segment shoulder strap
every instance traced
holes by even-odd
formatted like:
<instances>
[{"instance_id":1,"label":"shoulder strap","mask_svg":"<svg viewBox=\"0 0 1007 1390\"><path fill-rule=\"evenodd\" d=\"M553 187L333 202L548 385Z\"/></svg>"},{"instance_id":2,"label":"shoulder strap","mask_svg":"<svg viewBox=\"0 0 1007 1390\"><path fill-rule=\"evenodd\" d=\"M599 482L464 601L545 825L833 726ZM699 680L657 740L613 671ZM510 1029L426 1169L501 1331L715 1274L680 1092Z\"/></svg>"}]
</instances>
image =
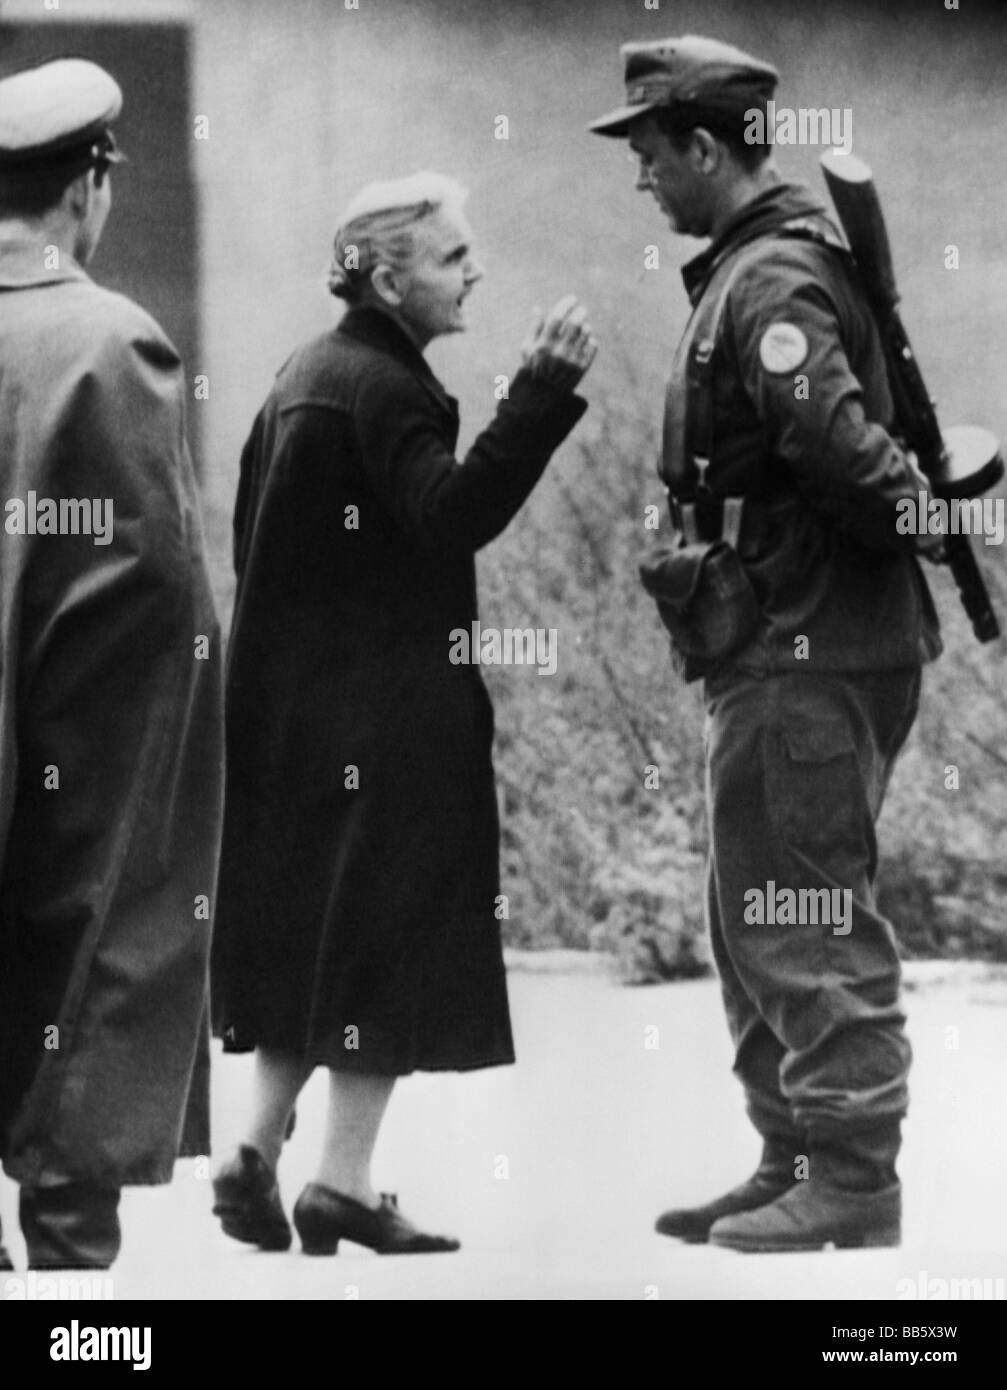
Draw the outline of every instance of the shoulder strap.
<instances>
[{"instance_id":1,"label":"shoulder strap","mask_svg":"<svg viewBox=\"0 0 1007 1390\"><path fill-rule=\"evenodd\" d=\"M713 401L713 381L714 359L720 327L728 296L741 272L771 252L779 240L791 238L811 240L849 257L849 253L833 224L823 215L791 219L743 243L724 259L717 271L729 266L713 302L697 306L695 322L686 330L690 338L685 372L686 408L680 424L694 470L695 491L706 491L705 476L712 454L714 422Z\"/></svg>"},{"instance_id":2,"label":"shoulder strap","mask_svg":"<svg viewBox=\"0 0 1007 1390\"><path fill-rule=\"evenodd\" d=\"M687 361L686 376L687 407L686 412L686 439L691 445L691 456L695 472L697 492L706 489L705 477L712 453L713 433L713 362L721 322L729 293L742 270L759 259L771 242L769 238L761 238L738 253L724 280L709 316L702 325L702 333L694 336Z\"/></svg>"}]
</instances>

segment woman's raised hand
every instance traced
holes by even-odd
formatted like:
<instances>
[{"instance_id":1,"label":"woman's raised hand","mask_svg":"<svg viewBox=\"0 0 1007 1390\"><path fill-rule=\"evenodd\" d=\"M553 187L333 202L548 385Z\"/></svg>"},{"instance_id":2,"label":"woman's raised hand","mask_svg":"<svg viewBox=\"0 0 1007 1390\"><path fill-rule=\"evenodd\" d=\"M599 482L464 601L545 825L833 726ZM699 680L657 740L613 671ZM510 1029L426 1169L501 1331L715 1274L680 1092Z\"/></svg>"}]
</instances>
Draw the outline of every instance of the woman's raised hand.
<instances>
[{"instance_id":1,"label":"woman's raised hand","mask_svg":"<svg viewBox=\"0 0 1007 1390\"><path fill-rule=\"evenodd\" d=\"M598 348L583 306L573 294L562 297L546 317L539 308L534 311L533 325L521 349L522 363L535 377L561 389L573 389L590 367Z\"/></svg>"}]
</instances>

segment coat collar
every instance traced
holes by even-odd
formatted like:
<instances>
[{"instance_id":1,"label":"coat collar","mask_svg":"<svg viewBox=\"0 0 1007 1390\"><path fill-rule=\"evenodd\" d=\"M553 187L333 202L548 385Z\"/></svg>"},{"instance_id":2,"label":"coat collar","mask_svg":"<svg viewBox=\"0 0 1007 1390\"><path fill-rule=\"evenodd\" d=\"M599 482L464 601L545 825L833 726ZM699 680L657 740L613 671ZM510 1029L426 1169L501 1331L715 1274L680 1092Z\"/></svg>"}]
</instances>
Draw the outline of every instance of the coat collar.
<instances>
[{"instance_id":1,"label":"coat collar","mask_svg":"<svg viewBox=\"0 0 1007 1390\"><path fill-rule=\"evenodd\" d=\"M408 367L421 379L438 401L453 413L457 413L457 401L447 391L433 372L419 348L403 329L388 314L369 306L350 307L338 325L338 331L361 343L388 354Z\"/></svg>"},{"instance_id":2,"label":"coat collar","mask_svg":"<svg viewBox=\"0 0 1007 1390\"><path fill-rule=\"evenodd\" d=\"M70 281L90 282L90 278L80 264L72 256L61 254L59 258L60 264L58 270L45 265L45 247L35 240L5 237L0 233L0 289L22 289Z\"/></svg>"},{"instance_id":3,"label":"coat collar","mask_svg":"<svg viewBox=\"0 0 1007 1390\"><path fill-rule=\"evenodd\" d=\"M709 247L682 267L682 278L691 301L695 302L726 254L737 246L764 234L772 228L794 218L825 215L824 206L809 186L800 182L785 182L773 186L747 203L732 216Z\"/></svg>"}]
</instances>

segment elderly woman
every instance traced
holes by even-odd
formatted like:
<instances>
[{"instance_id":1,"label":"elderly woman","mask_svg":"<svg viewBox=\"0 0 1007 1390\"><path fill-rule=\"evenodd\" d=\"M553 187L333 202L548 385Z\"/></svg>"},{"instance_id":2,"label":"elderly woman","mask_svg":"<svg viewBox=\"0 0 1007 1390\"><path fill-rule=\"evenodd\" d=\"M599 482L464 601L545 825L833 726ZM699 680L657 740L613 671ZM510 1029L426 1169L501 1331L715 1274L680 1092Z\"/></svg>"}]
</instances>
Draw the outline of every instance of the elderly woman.
<instances>
[{"instance_id":1,"label":"elderly woman","mask_svg":"<svg viewBox=\"0 0 1007 1390\"><path fill-rule=\"evenodd\" d=\"M276 1166L298 1094L316 1065L330 1070L328 1127L318 1172L294 1205L293 1220L306 1253L333 1253L342 1238L388 1253L455 1250L459 1242L419 1231L370 1181L371 1154L396 1078L418 1070L469 1070L514 1061L499 929L498 825L492 762L493 711L478 667L449 661L450 633L477 620L474 553L504 531L587 406L573 391L597 350L582 308L569 296L531 331L506 398L461 465L455 460L458 409L422 356L431 339L466 329L465 300L480 277L458 185L443 176L423 174L365 188L349 207L337 232L329 289L349 305L338 327L300 348L281 370L244 449L235 518L236 604L227 682L228 764L223 854L217 895L213 984L215 1029L229 1051L255 1050L254 1100L243 1142L214 1178L215 1209L227 1234L267 1249L287 1249L292 1239L276 1182Z\"/></svg>"}]
</instances>

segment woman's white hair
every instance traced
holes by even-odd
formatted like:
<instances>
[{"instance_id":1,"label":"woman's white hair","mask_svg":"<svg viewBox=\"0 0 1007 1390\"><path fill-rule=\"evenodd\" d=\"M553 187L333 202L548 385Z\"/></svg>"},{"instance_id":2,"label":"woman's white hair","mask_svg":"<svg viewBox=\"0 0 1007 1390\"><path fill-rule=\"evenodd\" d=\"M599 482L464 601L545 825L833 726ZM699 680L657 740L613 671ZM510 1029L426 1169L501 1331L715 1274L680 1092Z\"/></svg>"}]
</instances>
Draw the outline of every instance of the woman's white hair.
<instances>
[{"instance_id":1,"label":"woman's white hair","mask_svg":"<svg viewBox=\"0 0 1007 1390\"><path fill-rule=\"evenodd\" d=\"M341 217L335 234L333 256L328 275L328 286L331 293L352 303L360 300L369 284L373 271L381 263L398 270L408 269L416 254L415 228L425 219L442 211L461 214L467 193L454 179L428 170L401 179L370 183L351 200Z\"/></svg>"}]
</instances>

